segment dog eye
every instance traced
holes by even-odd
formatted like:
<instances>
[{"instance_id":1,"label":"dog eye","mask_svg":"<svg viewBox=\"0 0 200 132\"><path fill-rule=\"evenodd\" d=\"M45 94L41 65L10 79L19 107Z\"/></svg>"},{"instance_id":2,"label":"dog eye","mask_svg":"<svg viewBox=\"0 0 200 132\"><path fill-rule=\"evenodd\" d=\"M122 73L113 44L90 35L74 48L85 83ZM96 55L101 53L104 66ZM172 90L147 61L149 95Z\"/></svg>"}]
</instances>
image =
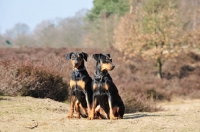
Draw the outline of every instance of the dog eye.
<instances>
[{"instance_id":1,"label":"dog eye","mask_svg":"<svg viewBox=\"0 0 200 132\"><path fill-rule=\"evenodd\" d=\"M73 60L77 59L73 56L70 58Z\"/></svg>"},{"instance_id":2,"label":"dog eye","mask_svg":"<svg viewBox=\"0 0 200 132\"><path fill-rule=\"evenodd\" d=\"M76 59L79 61L83 60L79 57L79 58Z\"/></svg>"},{"instance_id":3,"label":"dog eye","mask_svg":"<svg viewBox=\"0 0 200 132\"><path fill-rule=\"evenodd\" d=\"M109 60L105 60L105 64L106 62L107 64L111 62Z\"/></svg>"},{"instance_id":4,"label":"dog eye","mask_svg":"<svg viewBox=\"0 0 200 132\"><path fill-rule=\"evenodd\" d=\"M102 60L102 63L107 63L107 60Z\"/></svg>"}]
</instances>

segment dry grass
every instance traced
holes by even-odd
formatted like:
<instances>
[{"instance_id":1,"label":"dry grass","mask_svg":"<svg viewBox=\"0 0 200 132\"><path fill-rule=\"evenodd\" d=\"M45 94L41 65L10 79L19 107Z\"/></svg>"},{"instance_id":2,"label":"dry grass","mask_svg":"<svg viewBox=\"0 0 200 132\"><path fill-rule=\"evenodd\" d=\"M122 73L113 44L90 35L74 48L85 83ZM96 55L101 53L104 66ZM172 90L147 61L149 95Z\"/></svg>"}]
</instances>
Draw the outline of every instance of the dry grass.
<instances>
[{"instance_id":1,"label":"dry grass","mask_svg":"<svg viewBox=\"0 0 200 132\"><path fill-rule=\"evenodd\" d=\"M178 98L173 99L171 102L165 102L167 101L162 102L161 101L158 105L164 109L164 110L171 111L196 111L197 109L197 112L200 108L200 102L199 104L200 100L198 99L183 99L185 100Z\"/></svg>"},{"instance_id":2,"label":"dry grass","mask_svg":"<svg viewBox=\"0 0 200 132\"><path fill-rule=\"evenodd\" d=\"M176 132L185 131L199 132L200 128L199 124L200 120L199 113L200 115L200 100L190 100L189 102L182 100L177 102L173 102L169 104L161 105L167 108L168 106L172 107L177 105L185 107L185 105L189 106L187 110L185 109L176 110L172 109L169 111L156 112L152 113L144 112L140 112L128 114L125 114L124 119L109 121L111 120L98 120L76 119L68 119L66 118L69 108L69 104L57 102L50 99L38 99L30 97L6 97L0 96L0 132L26 132L30 131L39 132L62 132L66 131L70 132L81 131L85 132L102 131L114 131L118 132L122 131L131 132L167 132L172 131Z\"/></svg>"},{"instance_id":3,"label":"dry grass","mask_svg":"<svg viewBox=\"0 0 200 132\"><path fill-rule=\"evenodd\" d=\"M52 100L48 99L39 99L28 97L20 98L22 97L1 97L0 99L0 103L1 109L0 114L1 126L0 124L1 131L25 131L32 127L37 127L38 123L40 127L41 125L44 131L46 126L48 128L49 123L55 123L60 119L64 118L64 114L67 113L68 109L68 105L67 105L63 103L56 102Z\"/></svg>"}]
</instances>

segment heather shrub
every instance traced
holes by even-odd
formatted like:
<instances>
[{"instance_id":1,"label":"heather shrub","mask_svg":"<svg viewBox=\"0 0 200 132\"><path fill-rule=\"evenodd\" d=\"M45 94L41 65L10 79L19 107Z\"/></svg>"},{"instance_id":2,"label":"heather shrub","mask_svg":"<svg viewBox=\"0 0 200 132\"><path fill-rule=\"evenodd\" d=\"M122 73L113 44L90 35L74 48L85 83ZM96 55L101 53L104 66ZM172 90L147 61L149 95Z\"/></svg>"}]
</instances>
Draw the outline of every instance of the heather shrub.
<instances>
[{"instance_id":1,"label":"heather shrub","mask_svg":"<svg viewBox=\"0 0 200 132\"><path fill-rule=\"evenodd\" d=\"M0 60L0 94L3 95L18 96L30 96L40 98L50 98L59 101L63 101L67 99L68 97L68 88L69 86L66 80L68 80L68 76L64 76L68 71L68 66L64 63L62 63L66 60L60 58L60 57L53 54L46 55L46 57L31 57L35 59L37 59L36 58L40 60L34 60L30 58L28 54L22 54L22 53L18 55L15 53L15 57L12 58L6 57ZM29 58L26 57L28 56Z\"/></svg>"},{"instance_id":2,"label":"heather shrub","mask_svg":"<svg viewBox=\"0 0 200 132\"><path fill-rule=\"evenodd\" d=\"M7 71L5 75L5 78L1 80L1 86L0 91L1 95L7 95L14 96L18 95L23 96L30 96L38 98L50 98L59 101L63 101L67 99L68 97L68 87L69 85L65 82L63 80L62 76L55 74L57 73L52 73L40 68L36 68L32 66L30 66L14 67L17 69L11 69L11 67L7 67L7 68L1 66L1 71ZM10 69L8 70L5 69Z\"/></svg>"},{"instance_id":3,"label":"heather shrub","mask_svg":"<svg viewBox=\"0 0 200 132\"><path fill-rule=\"evenodd\" d=\"M24 67L20 67L17 71L16 77L17 81L21 84L21 89L17 92L21 94L19 95L26 96L30 96L38 98L50 98L59 101L63 101L67 99L68 95L68 84L63 81L62 77L54 73L49 72L44 69L40 68L35 68L31 66L22 66Z\"/></svg>"},{"instance_id":4,"label":"heather shrub","mask_svg":"<svg viewBox=\"0 0 200 132\"><path fill-rule=\"evenodd\" d=\"M48 48L43 49L41 48L27 48L17 49L12 48L8 49L0 49L0 95L6 95L17 96L15 95L31 96L41 98L51 98L59 101L66 100L68 96L69 79L72 71L72 67L69 61L65 61L65 54L71 52L75 51L79 52L83 51L89 54L88 60L85 64L89 74L93 77L96 61L90 56L95 53L110 53L114 63L115 69L109 72L114 82L118 89L120 95L125 104L126 109L126 113L142 111L140 112L163 110L157 104L158 102L165 101L171 101L173 97L194 99L199 98L200 92L199 86L200 72L200 56L197 51L191 52L184 52L176 57L167 60L163 66L163 79L157 78L157 72L156 63L151 61L145 60L140 56L133 57L128 59L129 62L123 60L123 54L110 48L102 51L98 49L83 49L69 48L71 49L63 48L58 49Z\"/></svg>"},{"instance_id":5,"label":"heather shrub","mask_svg":"<svg viewBox=\"0 0 200 132\"><path fill-rule=\"evenodd\" d=\"M141 112L148 112L146 111L151 112L153 112L162 110L162 108L156 107L155 103L156 104L155 102L148 103L150 102L146 100L138 100L134 98L132 98L132 99L125 102L125 109L126 107L125 111L126 113Z\"/></svg>"}]
</instances>

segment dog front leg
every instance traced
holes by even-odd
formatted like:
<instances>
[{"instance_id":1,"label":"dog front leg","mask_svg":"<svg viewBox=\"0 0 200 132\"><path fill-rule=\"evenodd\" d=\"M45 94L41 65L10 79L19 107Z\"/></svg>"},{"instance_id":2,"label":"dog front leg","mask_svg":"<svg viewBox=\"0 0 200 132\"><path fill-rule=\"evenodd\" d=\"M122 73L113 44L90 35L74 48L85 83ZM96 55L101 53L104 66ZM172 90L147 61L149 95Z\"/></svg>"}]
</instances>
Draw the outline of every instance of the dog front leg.
<instances>
[{"instance_id":1,"label":"dog front leg","mask_svg":"<svg viewBox=\"0 0 200 132\"><path fill-rule=\"evenodd\" d=\"M94 99L93 100L91 112L89 114L88 120L89 118L89 120L93 120L94 118L95 110L97 102L97 99L93 97Z\"/></svg>"},{"instance_id":2,"label":"dog front leg","mask_svg":"<svg viewBox=\"0 0 200 132\"><path fill-rule=\"evenodd\" d=\"M91 107L89 101L87 92L85 92L85 97L87 105L87 112L88 110L87 114L89 115L91 112Z\"/></svg>"},{"instance_id":3,"label":"dog front leg","mask_svg":"<svg viewBox=\"0 0 200 132\"><path fill-rule=\"evenodd\" d=\"M95 119L109 119L108 116L108 115L100 105L98 105L95 109Z\"/></svg>"},{"instance_id":4,"label":"dog front leg","mask_svg":"<svg viewBox=\"0 0 200 132\"><path fill-rule=\"evenodd\" d=\"M110 94L109 93L108 100L109 106L110 116L110 120L114 120L118 118L116 117L115 117L113 112L112 105L112 98Z\"/></svg>"},{"instance_id":5,"label":"dog front leg","mask_svg":"<svg viewBox=\"0 0 200 132\"><path fill-rule=\"evenodd\" d=\"M80 105L79 107L80 103L77 99L75 103L76 116L75 117L80 119Z\"/></svg>"},{"instance_id":6,"label":"dog front leg","mask_svg":"<svg viewBox=\"0 0 200 132\"><path fill-rule=\"evenodd\" d=\"M74 108L76 97L73 95L71 95L71 101L70 106L69 113L67 117L69 118L73 118Z\"/></svg>"}]
</instances>

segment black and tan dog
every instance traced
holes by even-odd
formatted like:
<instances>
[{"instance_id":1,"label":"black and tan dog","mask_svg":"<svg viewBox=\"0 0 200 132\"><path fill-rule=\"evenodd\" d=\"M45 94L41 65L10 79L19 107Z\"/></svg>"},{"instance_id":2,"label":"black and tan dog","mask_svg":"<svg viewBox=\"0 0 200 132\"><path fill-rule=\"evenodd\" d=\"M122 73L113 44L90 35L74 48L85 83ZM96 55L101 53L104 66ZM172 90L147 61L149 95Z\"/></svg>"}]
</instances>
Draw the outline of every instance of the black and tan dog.
<instances>
[{"instance_id":1,"label":"black and tan dog","mask_svg":"<svg viewBox=\"0 0 200 132\"><path fill-rule=\"evenodd\" d=\"M71 52L66 55L66 59L69 60L71 60L71 62L73 66L73 70L72 75L70 80L71 98L70 110L68 116L68 118L72 118L73 117L74 109L75 107L76 114L77 112L76 118L80 118L80 116L85 117L85 118L88 117L88 112L90 111L90 107L92 102L92 93L91 84L92 80L87 71L84 65L84 60L87 61L88 54L87 56L87 54L83 52L77 53Z\"/></svg>"},{"instance_id":2,"label":"black and tan dog","mask_svg":"<svg viewBox=\"0 0 200 132\"><path fill-rule=\"evenodd\" d=\"M106 55L100 54L94 54L93 57L97 62L96 65L96 70L94 74L94 78L92 83L93 93L93 99L92 110L88 118L90 119L94 119L95 115L99 116L104 119L109 119L113 120L114 119L118 119L123 118L125 107L123 102L121 98L118 93L118 89L117 88L113 82L111 77L108 72L108 70L113 70L115 66L113 64L109 54L104 54ZM99 106L96 105L99 104Z\"/></svg>"}]
</instances>

